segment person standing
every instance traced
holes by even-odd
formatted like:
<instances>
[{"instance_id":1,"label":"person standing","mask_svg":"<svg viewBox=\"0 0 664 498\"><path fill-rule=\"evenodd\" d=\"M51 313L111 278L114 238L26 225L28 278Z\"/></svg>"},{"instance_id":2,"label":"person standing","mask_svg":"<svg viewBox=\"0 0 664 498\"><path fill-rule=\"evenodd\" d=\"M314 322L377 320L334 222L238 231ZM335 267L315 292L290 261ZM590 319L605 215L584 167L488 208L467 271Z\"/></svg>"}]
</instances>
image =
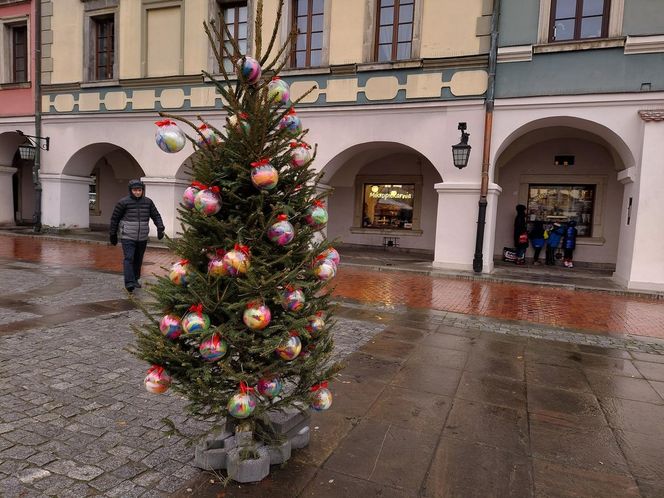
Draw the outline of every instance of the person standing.
<instances>
[{"instance_id":1,"label":"person standing","mask_svg":"<svg viewBox=\"0 0 664 498\"><path fill-rule=\"evenodd\" d=\"M516 264L522 265L525 264L525 255L528 245L527 223L526 218L526 206L519 203L516 207L517 214L514 221L514 247L516 248L517 256Z\"/></svg>"},{"instance_id":2,"label":"person standing","mask_svg":"<svg viewBox=\"0 0 664 498\"><path fill-rule=\"evenodd\" d=\"M123 261L124 283L126 290L130 293L141 286L140 281L143 258L147 245L149 230L149 222L151 218L157 228L157 238L162 240L165 228L161 216L152 200L144 196L145 184L139 180L133 179L128 182L129 195L123 198L116 204L110 220L110 234L109 238L112 245L117 245L119 228L124 257Z\"/></svg>"},{"instance_id":3,"label":"person standing","mask_svg":"<svg viewBox=\"0 0 664 498\"><path fill-rule=\"evenodd\" d=\"M563 249L564 266L568 268L573 268L573 254L575 247L577 234L578 232L576 228L576 221L570 220L565 231L565 235L563 241Z\"/></svg>"},{"instance_id":4,"label":"person standing","mask_svg":"<svg viewBox=\"0 0 664 498\"><path fill-rule=\"evenodd\" d=\"M544 234L544 226L542 220L535 220L529 233L528 237L534 250L533 261L533 265L540 265L539 257L541 251L544 246L545 241Z\"/></svg>"},{"instance_id":5,"label":"person standing","mask_svg":"<svg viewBox=\"0 0 664 498\"><path fill-rule=\"evenodd\" d=\"M555 254L560 244L562 238L566 230L556 221L549 232L547 240L546 251L546 265L555 265Z\"/></svg>"}]
</instances>

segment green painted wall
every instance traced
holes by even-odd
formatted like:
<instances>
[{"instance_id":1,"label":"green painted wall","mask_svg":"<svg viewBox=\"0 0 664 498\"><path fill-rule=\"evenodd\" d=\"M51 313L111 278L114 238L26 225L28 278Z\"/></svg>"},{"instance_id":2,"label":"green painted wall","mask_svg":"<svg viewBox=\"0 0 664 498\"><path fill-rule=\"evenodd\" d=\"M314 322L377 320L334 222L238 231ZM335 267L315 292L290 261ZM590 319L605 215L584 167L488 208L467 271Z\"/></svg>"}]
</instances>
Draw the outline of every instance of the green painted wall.
<instances>
[{"instance_id":1,"label":"green painted wall","mask_svg":"<svg viewBox=\"0 0 664 498\"><path fill-rule=\"evenodd\" d=\"M664 91L664 53L632 55L625 56L622 48L591 50L575 52L563 52L534 55L532 62L502 63L497 66L496 87L496 97L501 98L527 96L587 94L596 93L627 92L641 92L641 83L651 83L651 91Z\"/></svg>"},{"instance_id":2,"label":"green painted wall","mask_svg":"<svg viewBox=\"0 0 664 498\"><path fill-rule=\"evenodd\" d=\"M625 6L623 26L625 35L645 35L664 34L664 0L625 0Z\"/></svg>"},{"instance_id":3,"label":"green painted wall","mask_svg":"<svg viewBox=\"0 0 664 498\"><path fill-rule=\"evenodd\" d=\"M534 44L537 40L537 36L539 17L539 2L532 0L502 0L499 27L499 46L512 46Z\"/></svg>"}]
</instances>

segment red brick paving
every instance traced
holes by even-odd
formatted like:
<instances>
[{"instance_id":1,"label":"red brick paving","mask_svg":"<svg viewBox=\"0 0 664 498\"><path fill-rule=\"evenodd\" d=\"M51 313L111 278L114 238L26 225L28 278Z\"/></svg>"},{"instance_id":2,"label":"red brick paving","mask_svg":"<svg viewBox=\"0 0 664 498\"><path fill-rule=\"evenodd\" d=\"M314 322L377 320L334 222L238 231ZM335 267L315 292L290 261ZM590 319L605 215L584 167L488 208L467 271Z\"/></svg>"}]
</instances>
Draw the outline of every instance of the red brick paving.
<instances>
[{"instance_id":1,"label":"red brick paving","mask_svg":"<svg viewBox=\"0 0 664 498\"><path fill-rule=\"evenodd\" d=\"M578 329L598 333L628 334L664 339L664 303L646 298L614 295L599 292L577 291L553 287L541 287L524 284L462 280L392 272L379 272L341 267L335 282L335 296L354 299L361 302L400 305L512 320L520 320L544 325ZM47 264L121 272L122 260L121 247L116 247L70 241L59 241L26 237L0 236L0 258L23 260ZM161 273L161 266L168 267L176 259L169 251L149 247L145 258L144 273Z\"/></svg>"}]
</instances>

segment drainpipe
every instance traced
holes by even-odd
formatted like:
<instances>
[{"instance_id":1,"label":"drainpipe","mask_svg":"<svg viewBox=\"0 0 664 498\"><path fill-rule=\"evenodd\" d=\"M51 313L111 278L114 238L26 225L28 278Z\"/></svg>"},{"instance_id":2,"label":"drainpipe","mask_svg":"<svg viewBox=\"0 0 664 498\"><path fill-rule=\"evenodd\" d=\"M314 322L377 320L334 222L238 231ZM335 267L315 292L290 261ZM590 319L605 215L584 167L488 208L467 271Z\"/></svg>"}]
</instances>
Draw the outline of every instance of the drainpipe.
<instances>
[{"instance_id":1,"label":"drainpipe","mask_svg":"<svg viewBox=\"0 0 664 498\"><path fill-rule=\"evenodd\" d=\"M494 0L493 12L491 22L491 39L489 55L489 66L488 85L485 103L485 122L480 194L477 227L475 250L473 262L473 270L478 273L481 273L483 268L483 245L485 226L487 203L489 173L490 149L492 133L492 126L494 103L496 66L497 57L498 33L498 28L500 9L500 0Z\"/></svg>"},{"instance_id":2,"label":"drainpipe","mask_svg":"<svg viewBox=\"0 0 664 498\"><path fill-rule=\"evenodd\" d=\"M41 38L41 0L35 0L34 23L35 36L34 37L35 52L34 73L33 77L34 93L35 133L37 137L42 137L41 124ZM33 228L34 232L42 232L41 215L42 187L40 179L40 173L41 139L38 138L36 147L32 173L35 192L35 204L33 218Z\"/></svg>"}]
</instances>

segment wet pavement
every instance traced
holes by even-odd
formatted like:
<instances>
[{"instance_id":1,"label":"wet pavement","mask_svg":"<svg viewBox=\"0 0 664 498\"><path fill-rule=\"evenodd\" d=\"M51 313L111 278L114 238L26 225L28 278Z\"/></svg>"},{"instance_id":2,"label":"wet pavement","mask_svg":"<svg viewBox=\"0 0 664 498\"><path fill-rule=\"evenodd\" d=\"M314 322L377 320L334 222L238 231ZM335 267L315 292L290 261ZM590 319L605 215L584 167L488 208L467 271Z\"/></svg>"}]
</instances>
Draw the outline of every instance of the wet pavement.
<instances>
[{"instance_id":1,"label":"wet pavement","mask_svg":"<svg viewBox=\"0 0 664 498\"><path fill-rule=\"evenodd\" d=\"M261 484L223 487L219 475L192 467L193 451L182 436L168 436L162 417L169 416L188 432L195 432L203 423L183 415L183 400L173 395L151 396L141 387L146 366L123 350L133 341L129 326L144 319L122 289L119 247L2 235L0 239L0 467L0 496L61 496L332 497L488 497L493 496L664 497L664 334L664 302L655 298L509 282L482 281L409 272L378 271L370 266L341 266L336 285L339 323L334 333L338 358L346 358L347 367L332 383L333 409L313 414L311 446L296 452L284 468L275 467ZM174 260L168 250L149 248L145 273L158 272Z\"/></svg>"}]
</instances>

